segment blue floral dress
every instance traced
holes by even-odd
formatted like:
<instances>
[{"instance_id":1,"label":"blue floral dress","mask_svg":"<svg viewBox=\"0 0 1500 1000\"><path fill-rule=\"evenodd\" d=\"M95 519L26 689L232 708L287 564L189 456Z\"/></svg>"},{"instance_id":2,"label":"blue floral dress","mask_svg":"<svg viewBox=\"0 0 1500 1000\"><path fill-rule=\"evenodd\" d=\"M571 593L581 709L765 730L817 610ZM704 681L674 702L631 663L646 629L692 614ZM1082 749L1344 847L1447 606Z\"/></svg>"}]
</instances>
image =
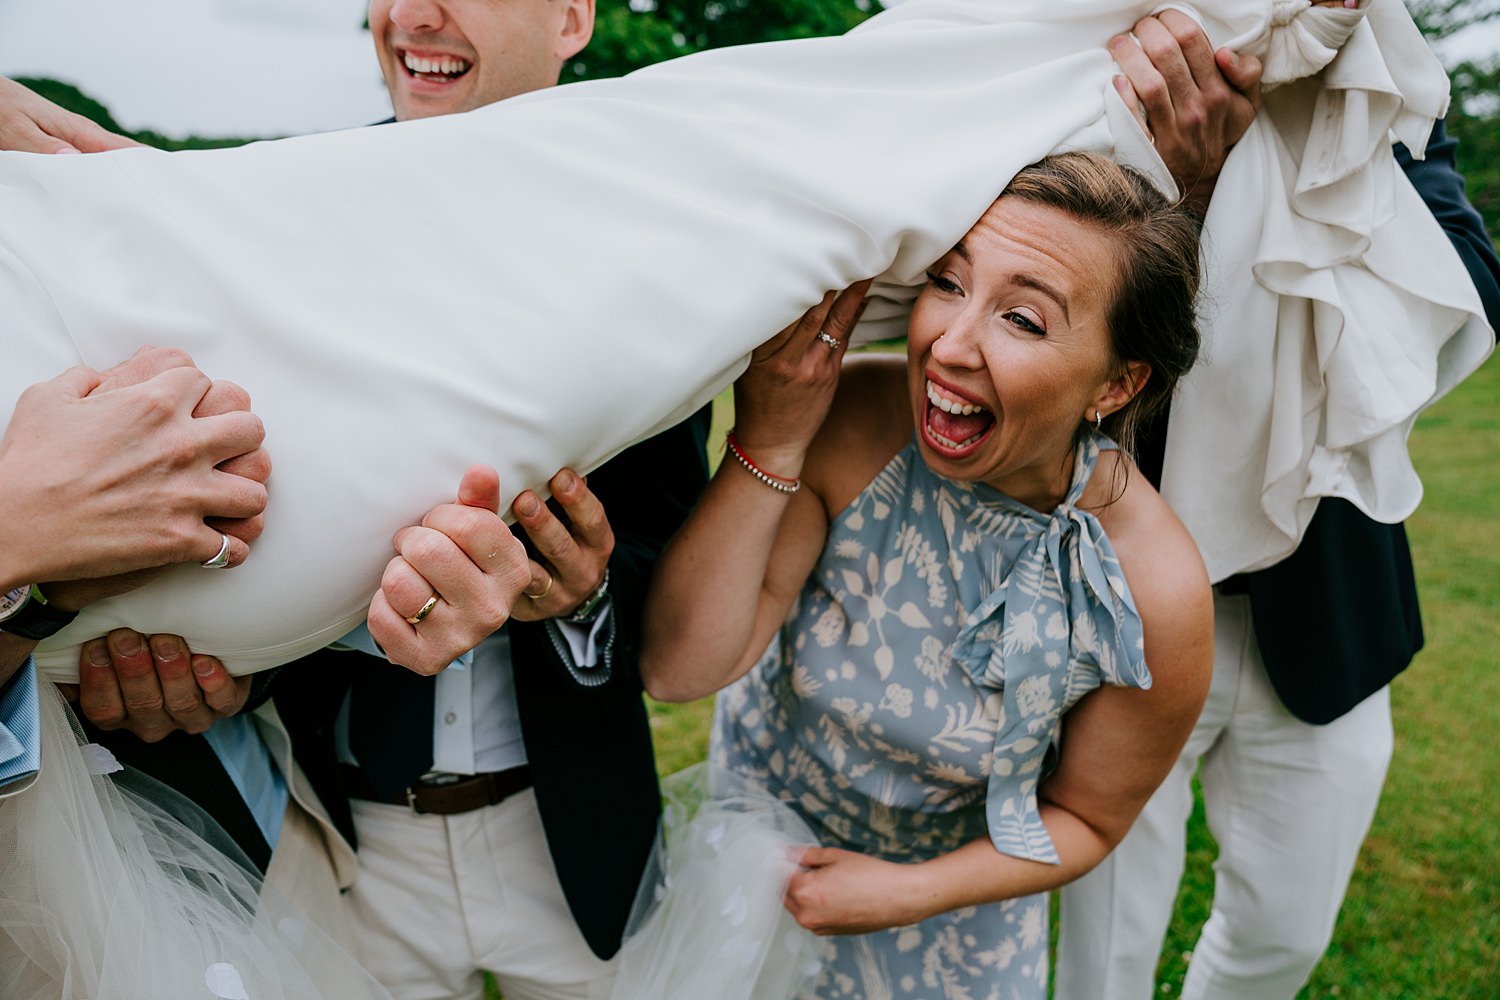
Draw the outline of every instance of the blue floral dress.
<instances>
[{"instance_id":1,"label":"blue floral dress","mask_svg":"<svg viewBox=\"0 0 1500 1000\"><path fill-rule=\"evenodd\" d=\"M985 836L1003 853L1050 864L1058 860L1037 808L1036 787L1054 757L1061 715L1101 683L1149 688L1141 625L1111 545L1093 516L1075 506L1108 439L1090 429L1078 446L1073 481L1063 505L1045 516L984 485L945 480L925 466L914 440L834 519L824 551L768 654L748 675L718 696L710 759L765 786L806 818L825 843L901 862L923 861ZM805 996L820 998L944 998L950 1000L1045 998L1047 978L1047 896L1042 894L943 913L915 925L859 936L827 938L825 967Z\"/></svg>"}]
</instances>

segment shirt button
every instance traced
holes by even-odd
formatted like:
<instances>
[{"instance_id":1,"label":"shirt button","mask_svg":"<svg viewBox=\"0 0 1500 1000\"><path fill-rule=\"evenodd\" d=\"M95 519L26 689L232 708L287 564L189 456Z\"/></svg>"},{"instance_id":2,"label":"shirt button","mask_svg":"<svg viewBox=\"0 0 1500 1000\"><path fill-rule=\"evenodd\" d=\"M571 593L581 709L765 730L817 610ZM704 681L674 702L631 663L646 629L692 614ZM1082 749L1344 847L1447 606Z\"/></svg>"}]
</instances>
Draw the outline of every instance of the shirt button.
<instances>
[{"instance_id":1,"label":"shirt button","mask_svg":"<svg viewBox=\"0 0 1500 1000\"><path fill-rule=\"evenodd\" d=\"M451 725L457 722L457 716L455 712L450 711L444 715L444 723Z\"/></svg>"}]
</instances>

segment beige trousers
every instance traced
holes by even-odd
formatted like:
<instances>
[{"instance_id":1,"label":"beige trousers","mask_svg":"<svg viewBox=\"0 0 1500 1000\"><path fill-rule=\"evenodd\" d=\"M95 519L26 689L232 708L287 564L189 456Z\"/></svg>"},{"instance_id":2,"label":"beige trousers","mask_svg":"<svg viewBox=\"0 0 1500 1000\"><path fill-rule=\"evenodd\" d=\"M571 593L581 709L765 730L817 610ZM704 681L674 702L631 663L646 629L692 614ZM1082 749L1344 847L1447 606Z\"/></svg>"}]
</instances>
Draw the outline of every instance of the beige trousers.
<instances>
[{"instance_id":1,"label":"beige trousers","mask_svg":"<svg viewBox=\"0 0 1500 1000\"><path fill-rule=\"evenodd\" d=\"M357 879L348 896L359 953L366 968L399 1000L480 1000L484 994L483 970L493 972L507 1000L583 1000L612 982L615 965L594 956L576 926L560 889L531 789L496 805L454 816L417 815L404 808L360 801L352 803L359 842Z\"/></svg>"}]
</instances>

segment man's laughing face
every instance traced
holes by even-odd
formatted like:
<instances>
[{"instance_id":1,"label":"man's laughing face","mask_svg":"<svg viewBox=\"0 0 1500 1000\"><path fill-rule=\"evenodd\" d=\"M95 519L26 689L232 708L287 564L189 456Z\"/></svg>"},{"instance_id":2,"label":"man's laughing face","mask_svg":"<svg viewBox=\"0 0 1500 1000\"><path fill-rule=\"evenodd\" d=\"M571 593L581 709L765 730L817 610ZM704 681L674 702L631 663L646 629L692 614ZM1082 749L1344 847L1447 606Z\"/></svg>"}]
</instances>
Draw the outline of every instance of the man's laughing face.
<instances>
[{"instance_id":1,"label":"man's laughing face","mask_svg":"<svg viewBox=\"0 0 1500 1000\"><path fill-rule=\"evenodd\" d=\"M381 68L397 118L403 120L468 111L515 95L555 85L563 62L584 47L592 33L594 6L592 0L371 0L369 22Z\"/></svg>"}]
</instances>

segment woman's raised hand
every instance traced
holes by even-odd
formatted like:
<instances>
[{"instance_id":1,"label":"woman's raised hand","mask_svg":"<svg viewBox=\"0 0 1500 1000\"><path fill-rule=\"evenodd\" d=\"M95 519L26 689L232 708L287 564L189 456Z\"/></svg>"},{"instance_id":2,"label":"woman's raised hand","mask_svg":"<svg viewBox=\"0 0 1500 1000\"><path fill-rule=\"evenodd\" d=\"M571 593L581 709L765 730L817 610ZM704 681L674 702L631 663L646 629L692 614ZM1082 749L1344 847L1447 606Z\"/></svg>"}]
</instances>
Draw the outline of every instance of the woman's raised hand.
<instances>
[{"instance_id":1,"label":"woman's raised hand","mask_svg":"<svg viewBox=\"0 0 1500 1000\"><path fill-rule=\"evenodd\" d=\"M840 293L829 292L814 308L752 352L750 366L735 384L736 440L771 474L789 479L798 478L805 452L826 417L837 386L841 363L854 327L862 311L871 281L858 282Z\"/></svg>"}]
</instances>

